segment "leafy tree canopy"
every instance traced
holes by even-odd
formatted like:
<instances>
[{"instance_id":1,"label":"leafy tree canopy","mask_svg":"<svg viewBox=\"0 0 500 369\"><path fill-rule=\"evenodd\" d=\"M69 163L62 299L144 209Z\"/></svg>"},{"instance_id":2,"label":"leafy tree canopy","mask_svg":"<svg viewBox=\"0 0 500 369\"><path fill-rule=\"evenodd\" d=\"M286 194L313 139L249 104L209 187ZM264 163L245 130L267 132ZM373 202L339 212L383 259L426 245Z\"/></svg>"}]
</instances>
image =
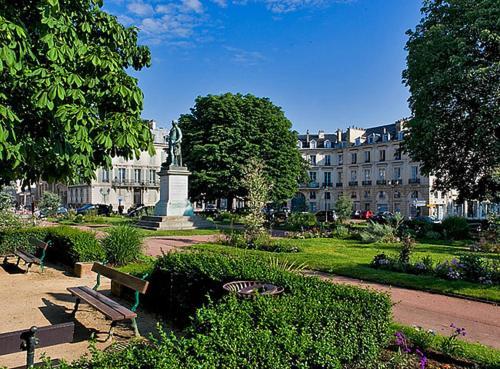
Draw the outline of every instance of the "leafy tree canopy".
<instances>
[{"instance_id":1,"label":"leafy tree canopy","mask_svg":"<svg viewBox=\"0 0 500 369\"><path fill-rule=\"evenodd\" d=\"M136 79L127 75L126 69L132 68L138 70L150 64L150 53L146 47L137 45L137 29L123 27L115 17L101 10L102 0L0 0L0 183L6 183L14 179L23 179L25 184L36 181L40 178L50 181L63 180L81 180L88 181L93 178L96 167L111 165L111 156L118 155L128 157L138 155L141 149L153 150L151 134L147 123L140 119L143 101L143 96Z\"/></svg>"},{"instance_id":2,"label":"leafy tree canopy","mask_svg":"<svg viewBox=\"0 0 500 369\"><path fill-rule=\"evenodd\" d=\"M413 159L422 162L422 173L437 175L437 189L458 189L462 198L483 198L489 196L500 196L500 145L498 135L500 124L500 3L496 0L425 0L422 10L423 18L414 31L408 31L409 37L406 47L408 51L407 67L402 76L411 93L410 104L413 116L410 122L410 136L406 141L406 149Z\"/></svg>"},{"instance_id":3,"label":"leafy tree canopy","mask_svg":"<svg viewBox=\"0 0 500 369\"><path fill-rule=\"evenodd\" d=\"M305 164L297 148L297 133L291 130L292 124L285 116L282 110L266 98L259 98L252 95L228 94L197 97L190 114L182 115L179 124L183 132L183 149L185 163L192 172L190 187L190 195L194 198L204 197L210 200L226 197L230 200L236 196L246 197L247 193L243 180L245 168L253 157L264 164L264 175L269 185L270 200L278 201L290 198L296 193L298 179L302 178L305 172Z\"/></svg>"},{"instance_id":4,"label":"leafy tree canopy","mask_svg":"<svg viewBox=\"0 0 500 369\"><path fill-rule=\"evenodd\" d=\"M39 203L39 207L42 212L49 216L55 215L60 205L60 199L58 195L52 192L51 192L45 191L47 192L44 192Z\"/></svg>"},{"instance_id":5,"label":"leafy tree canopy","mask_svg":"<svg viewBox=\"0 0 500 369\"><path fill-rule=\"evenodd\" d=\"M340 196L337 200L335 204L335 212L341 222L343 222L350 218L353 208L353 203L349 197L345 196Z\"/></svg>"}]
</instances>

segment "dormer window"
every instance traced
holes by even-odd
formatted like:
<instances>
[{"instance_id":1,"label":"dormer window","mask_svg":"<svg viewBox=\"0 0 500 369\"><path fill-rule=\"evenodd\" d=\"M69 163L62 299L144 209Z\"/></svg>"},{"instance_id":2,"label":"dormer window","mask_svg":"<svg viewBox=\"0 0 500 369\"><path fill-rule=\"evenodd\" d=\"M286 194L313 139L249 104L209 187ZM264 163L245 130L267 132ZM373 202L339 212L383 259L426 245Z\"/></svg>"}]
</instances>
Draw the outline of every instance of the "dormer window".
<instances>
[{"instance_id":1,"label":"dormer window","mask_svg":"<svg viewBox=\"0 0 500 369\"><path fill-rule=\"evenodd\" d=\"M373 135L368 136L368 142L369 144L373 144L376 140L375 139L375 134L371 134Z\"/></svg>"},{"instance_id":2,"label":"dormer window","mask_svg":"<svg viewBox=\"0 0 500 369\"><path fill-rule=\"evenodd\" d=\"M402 140L404 139L404 133L403 131L399 131L397 134L397 139L401 141Z\"/></svg>"},{"instance_id":3,"label":"dormer window","mask_svg":"<svg viewBox=\"0 0 500 369\"><path fill-rule=\"evenodd\" d=\"M361 140L359 137L355 139L355 145L358 146L361 144Z\"/></svg>"},{"instance_id":4,"label":"dormer window","mask_svg":"<svg viewBox=\"0 0 500 369\"><path fill-rule=\"evenodd\" d=\"M325 140L324 143L324 147L327 148L331 148L331 142L329 140Z\"/></svg>"},{"instance_id":5,"label":"dormer window","mask_svg":"<svg viewBox=\"0 0 500 369\"><path fill-rule=\"evenodd\" d=\"M309 148L314 149L318 148L317 147L317 142L315 140L311 140L309 144Z\"/></svg>"},{"instance_id":6,"label":"dormer window","mask_svg":"<svg viewBox=\"0 0 500 369\"><path fill-rule=\"evenodd\" d=\"M390 134L388 133L384 133L383 137L383 141L386 142L388 142L390 139Z\"/></svg>"},{"instance_id":7,"label":"dormer window","mask_svg":"<svg viewBox=\"0 0 500 369\"><path fill-rule=\"evenodd\" d=\"M299 140L297 143L297 147L300 149L303 148L303 144L302 141Z\"/></svg>"}]
</instances>

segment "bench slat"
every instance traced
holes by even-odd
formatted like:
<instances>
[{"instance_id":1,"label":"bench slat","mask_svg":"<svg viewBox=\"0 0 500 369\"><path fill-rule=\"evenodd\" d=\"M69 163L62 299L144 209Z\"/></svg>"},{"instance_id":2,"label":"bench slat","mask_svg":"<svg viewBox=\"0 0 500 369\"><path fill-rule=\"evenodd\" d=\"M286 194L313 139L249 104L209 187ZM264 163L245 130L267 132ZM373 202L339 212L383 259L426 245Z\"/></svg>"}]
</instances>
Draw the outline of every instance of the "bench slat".
<instances>
[{"instance_id":1,"label":"bench slat","mask_svg":"<svg viewBox=\"0 0 500 369\"><path fill-rule=\"evenodd\" d=\"M69 322L67 323L57 324L38 328L36 335L39 341L37 348L45 347L72 342L74 333L74 322ZM0 334L0 355L4 355L23 351L21 347L22 340L20 336L30 331L26 329L23 330L5 333Z\"/></svg>"},{"instance_id":2,"label":"bench slat","mask_svg":"<svg viewBox=\"0 0 500 369\"><path fill-rule=\"evenodd\" d=\"M141 293L144 294L148 288L149 282L128 274L124 273L112 268L106 266L99 263L94 263L91 271L98 273L111 279L117 282L118 284L123 285Z\"/></svg>"},{"instance_id":3,"label":"bench slat","mask_svg":"<svg viewBox=\"0 0 500 369\"><path fill-rule=\"evenodd\" d=\"M39 264L41 263L40 259L29 253L21 250L17 250L14 252L16 256L20 257L21 259L28 263L33 262Z\"/></svg>"},{"instance_id":4,"label":"bench slat","mask_svg":"<svg viewBox=\"0 0 500 369\"><path fill-rule=\"evenodd\" d=\"M80 287L68 288L67 290L74 295L78 297L83 301L87 303L95 308L108 317L113 321L117 321L134 318L138 315L137 314L124 307L120 305L116 302L103 295L98 292L91 289L86 286L82 286Z\"/></svg>"}]
</instances>

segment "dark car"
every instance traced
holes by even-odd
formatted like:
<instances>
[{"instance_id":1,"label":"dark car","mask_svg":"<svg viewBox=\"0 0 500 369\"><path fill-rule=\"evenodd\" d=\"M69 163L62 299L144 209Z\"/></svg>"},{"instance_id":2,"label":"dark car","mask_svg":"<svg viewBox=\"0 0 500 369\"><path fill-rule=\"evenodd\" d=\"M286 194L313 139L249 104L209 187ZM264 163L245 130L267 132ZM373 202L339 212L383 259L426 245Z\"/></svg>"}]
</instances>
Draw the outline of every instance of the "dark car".
<instances>
[{"instance_id":1,"label":"dark car","mask_svg":"<svg viewBox=\"0 0 500 369\"><path fill-rule=\"evenodd\" d=\"M330 210L328 211L320 211L315 214L316 218L318 222L328 222L335 221L337 220L337 216L335 212L336 211Z\"/></svg>"},{"instance_id":2,"label":"dark car","mask_svg":"<svg viewBox=\"0 0 500 369\"><path fill-rule=\"evenodd\" d=\"M387 224L392 218L394 216L391 212L385 211L380 211L382 212L378 212L372 217L371 218L372 221L383 224Z\"/></svg>"},{"instance_id":3,"label":"dark car","mask_svg":"<svg viewBox=\"0 0 500 369\"><path fill-rule=\"evenodd\" d=\"M95 206L91 204L86 204L81 207L76 209L77 214L83 214L87 213L87 212L95 209Z\"/></svg>"},{"instance_id":4,"label":"dark car","mask_svg":"<svg viewBox=\"0 0 500 369\"><path fill-rule=\"evenodd\" d=\"M128 212L127 215L129 217L136 217L144 215L148 215L153 214L154 206L140 206Z\"/></svg>"},{"instance_id":5,"label":"dark car","mask_svg":"<svg viewBox=\"0 0 500 369\"><path fill-rule=\"evenodd\" d=\"M442 221L432 216L416 216L418 217L414 217L412 220L418 221L431 224L438 224Z\"/></svg>"},{"instance_id":6,"label":"dark car","mask_svg":"<svg viewBox=\"0 0 500 369\"><path fill-rule=\"evenodd\" d=\"M111 211L109 206L104 204L99 204L95 205L91 204L86 204L76 210L78 215L79 214L83 214L82 215L86 214L91 211L93 211L98 215L102 215L109 216Z\"/></svg>"},{"instance_id":7,"label":"dark car","mask_svg":"<svg viewBox=\"0 0 500 369\"><path fill-rule=\"evenodd\" d=\"M361 213L361 211L360 210L356 210L351 213L351 218L354 219L360 219Z\"/></svg>"}]
</instances>

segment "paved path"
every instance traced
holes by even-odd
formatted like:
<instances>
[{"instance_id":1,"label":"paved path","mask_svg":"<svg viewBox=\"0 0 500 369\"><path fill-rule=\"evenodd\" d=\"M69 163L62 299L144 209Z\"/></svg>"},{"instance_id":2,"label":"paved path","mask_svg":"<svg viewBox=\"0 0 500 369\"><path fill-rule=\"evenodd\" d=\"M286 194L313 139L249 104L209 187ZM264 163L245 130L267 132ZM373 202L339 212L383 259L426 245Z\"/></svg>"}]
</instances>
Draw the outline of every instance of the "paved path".
<instances>
[{"instance_id":1,"label":"paved path","mask_svg":"<svg viewBox=\"0 0 500 369\"><path fill-rule=\"evenodd\" d=\"M146 251L147 254L153 256L160 256L164 253L166 253L176 249L200 243L212 242L217 239L218 235L190 235L188 236L167 236L149 237L145 239Z\"/></svg>"},{"instance_id":2,"label":"paved path","mask_svg":"<svg viewBox=\"0 0 500 369\"><path fill-rule=\"evenodd\" d=\"M311 272L310 275L317 275L324 279L337 283L347 284L389 293L393 304L394 321L410 326L414 325L433 330L437 333L447 335L451 332L450 324L453 323L457 326L466 328L467 335L465 339L471 342L477 342L500 349L500 306L447 296L385 285L339 276L333 276L325 273Z\"/></svg>"}]
</instances>

